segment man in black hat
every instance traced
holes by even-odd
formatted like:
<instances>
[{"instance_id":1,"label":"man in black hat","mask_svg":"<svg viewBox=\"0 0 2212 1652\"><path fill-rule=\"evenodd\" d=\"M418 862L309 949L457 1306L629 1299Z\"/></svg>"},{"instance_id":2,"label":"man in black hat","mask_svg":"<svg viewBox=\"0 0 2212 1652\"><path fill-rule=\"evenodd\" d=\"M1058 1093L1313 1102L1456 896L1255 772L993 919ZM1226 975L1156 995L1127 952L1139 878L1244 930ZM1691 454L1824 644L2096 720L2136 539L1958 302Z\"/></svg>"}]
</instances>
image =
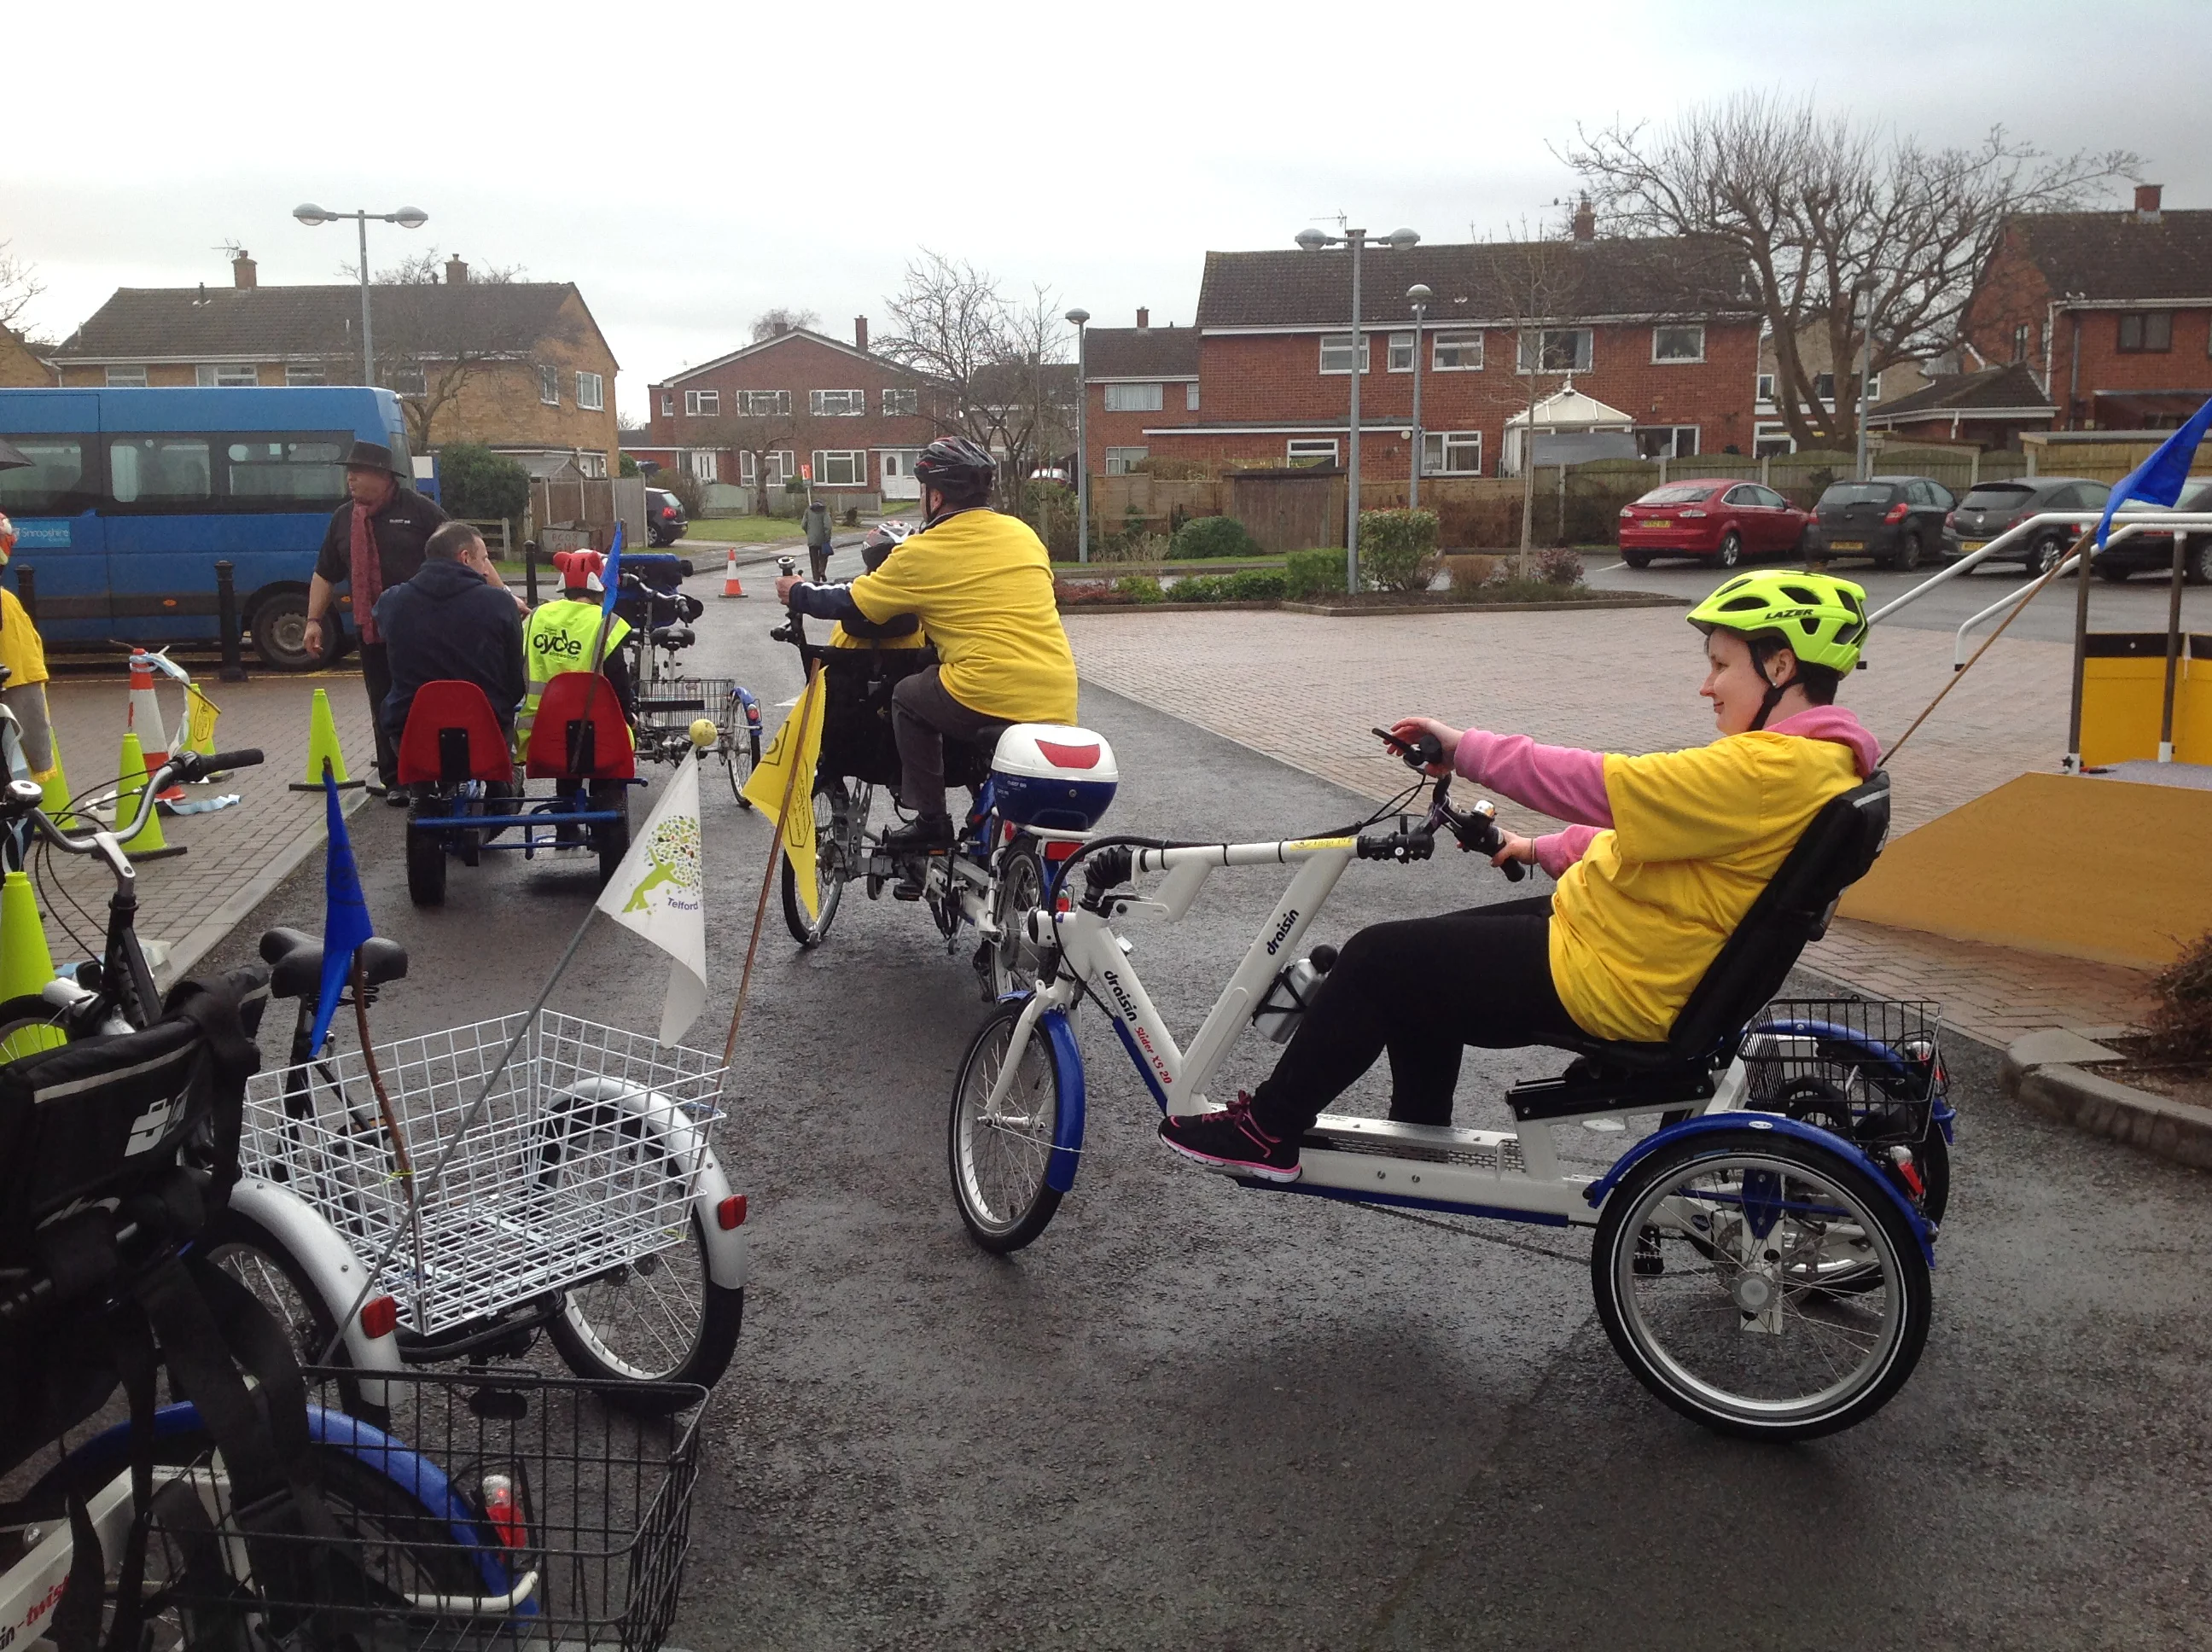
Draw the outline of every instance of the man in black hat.
<instances>
[{"instance_id":1,"label":"man in black hat","mask_svg":"<svg viewBox=\"0 0 2212 1652\"><path fill-rule=\"evenodd\" d=\"M385 641L376 627L374 610L381 592L410 580L424 564L426 545L432 533L449 519L436 503L404 486L387 446L356 440L344 463L349 503L332 513L310 584L305 644L309 653L319 656L336 637L333 586L349 584L365 686L375 732L377 773L384 792L394 805L404 805L404 795L396 786L396 750L380 712L392 685Z\"/></svg>"}]
</instances>

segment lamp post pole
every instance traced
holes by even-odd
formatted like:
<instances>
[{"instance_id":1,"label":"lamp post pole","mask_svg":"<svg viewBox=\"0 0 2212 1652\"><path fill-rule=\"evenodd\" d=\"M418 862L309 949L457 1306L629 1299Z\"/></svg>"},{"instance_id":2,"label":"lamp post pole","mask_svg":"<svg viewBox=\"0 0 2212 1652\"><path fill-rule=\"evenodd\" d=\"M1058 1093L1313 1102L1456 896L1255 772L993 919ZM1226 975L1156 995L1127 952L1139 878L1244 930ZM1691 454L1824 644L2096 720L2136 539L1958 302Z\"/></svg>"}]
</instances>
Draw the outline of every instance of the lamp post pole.
<instances>
[{"instance_id":1,"label":"lamp post pole","mask_svg":"<svg viewBox=\"0 0 2212 1652\"><path fill-rule=\"evenodd\" d=\"M1294 237L1297 244L1310 252L1331 245L1345 245L1350 249L1352 280L1351 383L1348 437L1346 551L1346 591L1356 592L1359 586L1357 541L1360 502L1360 395L1363 370L1361 348L1364 338L1361 309L1362 254L1368 233L1363 228L1347 228L1342 235L1334 237L1310 227ZM1402 228L1385 237L1385 244L1396 250L1406 251L1419 243L1418 233Z\"/></svg>"},{"instance_id":2,"label":"lamp post pole","mask_svg":"<svg viewBox=\"0 0 2212 1652\"><path fill-rule=\"evenodd\" d=\"M403 207L389 214L371 214L362 209L350 213L330 211L313 203L303 203L293 210L295 219L311 228L350 216L357 222L362 329L362 340L364 385L374 386L376 382L374 362L369 267L367 251L366 224L370 219L395 223L410 229L419 228L427 222L427 214L415 207Z\"/></svg>"},{"instance_id":3,"label":"lamp post pole","mask_svg":"<svg viewBox=\"0 0 2212 1652\"><path fill-rule=\"evenodd\" d=\"M1065 319L1077 328L1079 365L1077 481L1079 521L1079 562L1088 563L1087 348L1087 325L1091 314L1079 307L1067 312Z\"/></svg>"},{"instance_id":4,"label":"lamp post pole","mask_svg":"<svg viewBox=\"0 0 2212 1652\"><path fill-rule=\"evenodd\" d=\"M1416 283L1407 292L1415 321L1413 344L1412 422L1413 425L1411 465L1409 472L1409 508L1419 508L1419 485L1425 462L1425 438L1421 420L1421 377L1425 310L1433 293L1425 284Z\"/></svg>"},{"instance_id":5,"label":"lamp post pole","mask_svg":"<svg viewBox=\"0 0 2212 1652\"><path fill-rule=\"evenodd\" d=\"M1855 479L1864 480L1868 475L1868 435L1866 422L1869 402L1872 322L1874 318L1874 294L1870 287L1864 291L1864 306L1862 317L1863 339L1861 370L1858 386L1855 471Z\"/></svg>"}]
</instances>

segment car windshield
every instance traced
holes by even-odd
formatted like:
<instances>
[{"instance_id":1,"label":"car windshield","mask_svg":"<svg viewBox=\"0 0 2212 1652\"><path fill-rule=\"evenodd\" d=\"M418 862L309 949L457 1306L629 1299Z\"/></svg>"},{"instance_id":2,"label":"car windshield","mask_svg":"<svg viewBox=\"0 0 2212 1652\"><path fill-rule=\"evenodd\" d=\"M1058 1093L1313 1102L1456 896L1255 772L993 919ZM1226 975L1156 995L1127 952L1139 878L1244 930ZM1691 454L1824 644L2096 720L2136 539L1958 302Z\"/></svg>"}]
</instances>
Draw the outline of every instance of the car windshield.
<instances>
[{"instance_id":1,"label":"car windshield","mask_svg":"<svg viewBox=\"0 0 2212 1652\"><path fill-rule=\"evenodd\" d=\"M1656 506L1687 503L1705 499L1712 490L1711 485L1705 483L1675 483L1658 488L1645 494L1634 501L1637 505Z\"/></svg>"},{"instance_id":2,"label":"car windshield","mask_svg":"<svg viewBox=\"0 0 2212 1652\"><path fill-rule=\"evenodd\" d=\"M2012 510L2019 508L2031 497L2033 490L2028 487L2014 484L1977 486L1967 494L1960 507L1968 510Z\"/></svg>"},{"instance_id":3,"label":"car windshield","mask_svg":"<svg viewBox=\"0 0 2212 1652\"><path fill-rule=\"evenodd\" d=\"M2194 484L2186 489L2177 502L2176 508L2185 511L2201 512L2212 511L2212 480Z\"/></svg>"},{"instance_id":4,"label":"car windshield","mask_svg":"<svg viewBox=\"0 0 2212 1652\"><path fill-rule=\"evenodd\" d=\"M1893 490L1891 484L1869 482L1834 483L1824 492L1818 501L1820 507L1840 506L1856 503L1870 503L1881 504L1888 502Z\"/></svg>"}]
</instances>

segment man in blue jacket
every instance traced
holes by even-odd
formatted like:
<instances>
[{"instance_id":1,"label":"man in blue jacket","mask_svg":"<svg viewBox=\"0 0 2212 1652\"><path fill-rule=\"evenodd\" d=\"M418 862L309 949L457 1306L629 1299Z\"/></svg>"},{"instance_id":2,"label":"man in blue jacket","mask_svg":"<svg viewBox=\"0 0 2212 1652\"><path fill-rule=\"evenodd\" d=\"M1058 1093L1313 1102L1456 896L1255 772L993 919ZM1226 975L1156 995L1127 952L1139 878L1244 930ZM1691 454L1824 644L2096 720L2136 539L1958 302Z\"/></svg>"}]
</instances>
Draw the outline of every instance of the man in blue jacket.
<instances>
[{"instance_id":1,"label":"man in blue jacket","mask_svg":"<svg viewBox=\"0 0 2212 1652\"><path fill-rule=\"evenodd\" d=\"M495 582L482 536L465 521L447 521L428 538L423 566L411 579L385 592L374 610L375 624L386 641L392 684L382 707L383 723L396 747L401 740L415 695L427 683L441 680L471 681L483 689L502 728L510 738L519 705L526 694L521 614L511 594Z\"/></svg>"}]
</instances>

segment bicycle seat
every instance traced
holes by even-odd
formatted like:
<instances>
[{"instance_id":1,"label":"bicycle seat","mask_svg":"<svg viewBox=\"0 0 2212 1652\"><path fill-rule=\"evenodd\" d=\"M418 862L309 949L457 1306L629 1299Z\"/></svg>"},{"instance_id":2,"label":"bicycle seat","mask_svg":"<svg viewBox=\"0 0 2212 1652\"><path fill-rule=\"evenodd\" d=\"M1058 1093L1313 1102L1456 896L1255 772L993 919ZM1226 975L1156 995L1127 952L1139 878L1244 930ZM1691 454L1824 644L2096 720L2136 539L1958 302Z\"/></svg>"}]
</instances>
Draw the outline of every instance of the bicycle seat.
<instances>
[{"instance_id":1,"label":"bicycle seat","mask_svg":"<svg viewBox=\"0 0 2212 1652\"><path fill-rule=\"evenodd\" d=\"M320 940L297 930L280 926L266 932L260 941L261 957L271 969L271 996L296 999L319 993L324 949ZM388 938L372 936L362 944L358 955L368 985L374 987L406 977L410 961L404 945Z\"/></svg>"},{"instance_id":2,"label":"bicycle seat","mask_svg":"<svg viewBox=\"0 0 2212 1652\"><path fill-rule=\"evenodd\" d=\"M399 744L398 780L405 787L428 784L456 785L471 779L504 785L513 780L513 765L507 736L483 689L471 682L447 679L426 683L415 695Z\"/></svg>"},{"instance_id":3,"label":"bicycle seat","mask_svg":"<svg viewBox=\"0 0 2212 1652\"><path fill-rule=\"evenodd\" d=\"M688 624L673 624L654 628L651 635L651 639L654 646L668 649L677 649L690 647L696 641L696 633Z\"/></svg>"}]
</instances>

